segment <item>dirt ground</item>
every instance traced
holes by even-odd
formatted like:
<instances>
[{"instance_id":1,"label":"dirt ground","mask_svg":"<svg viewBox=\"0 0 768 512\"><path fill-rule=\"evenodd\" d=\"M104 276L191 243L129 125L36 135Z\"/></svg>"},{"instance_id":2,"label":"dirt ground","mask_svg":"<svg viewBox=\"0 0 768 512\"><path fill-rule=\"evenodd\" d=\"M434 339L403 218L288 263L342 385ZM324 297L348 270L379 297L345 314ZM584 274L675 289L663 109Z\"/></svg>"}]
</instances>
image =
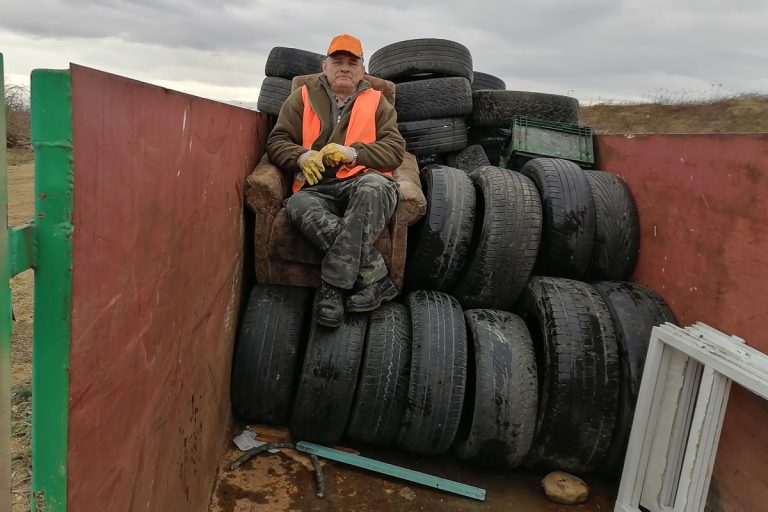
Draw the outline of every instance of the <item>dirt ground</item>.
<instances>
[{"instance_id":1,"label":"dirt ground","mask_svg":"<svg viewBox=\"0 0 768 512\"><path fill-rule=\"evenodd\" d=\"M593 476L585 478L591 490L587 502L575 506L557 505L544 496L539 483L544 474L525 471L486 470L467 466L451 455L428 457L406 454L396 450L378 449L362 446L345 446L345 449L360 450L360 455L486 489L486 501L480 501L452 494L394 478L380 475L332 461L323 461L325 496L321 499L316 496L317 486L310 459L299 452L287 449L275 454L263 453L232 472L226 467L242 455L233 444L226 452L219 469L219 480L213 494L210 512L327 512L344 511L369 512L424 511L479 512L483 511L566 512L612 512L616 489L614 484ZM288 441L288 431L256 425L251 428L258 433L260 439L268 441ZM241 425L233 427L232 438L243 430Z\"/></svg>"},{"instance_id":2,"label":"dirt ground","mask_svg":"<svg viewBox=\"0 0 768 512\"><path fill-rule=\"evenodd\" d=\"M11 362L12 436L11 444L12 462L12 512L20 512L29 510L28 499L31 475L31 455L30 448L31 426L31 385L32 363L31 357L32 335L33 285L34 275L32 271L27 271L11 279L13 310L16 320L13 324L13 332L11 342ZM34 177L33 154L31 150L20 150L10 149L8 155L8 209L10 226L15 226L31 220L34 212Z\"/></svg>"}]
</instances>

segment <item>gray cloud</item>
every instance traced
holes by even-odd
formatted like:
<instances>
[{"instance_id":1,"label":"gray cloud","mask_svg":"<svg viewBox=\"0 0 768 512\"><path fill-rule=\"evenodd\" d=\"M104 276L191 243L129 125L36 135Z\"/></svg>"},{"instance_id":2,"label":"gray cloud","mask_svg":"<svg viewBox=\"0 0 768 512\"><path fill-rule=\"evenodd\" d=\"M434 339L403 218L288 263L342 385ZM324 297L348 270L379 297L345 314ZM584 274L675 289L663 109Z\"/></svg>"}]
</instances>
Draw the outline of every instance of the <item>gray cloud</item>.
<instances>
[{"instance_id":1,"label":"gray cloud","mask_svg":"<svg viewBox=\"0 0 768 512\"><path fill-rule=\"evenodd\" d=\"M388 43L419 37L439 37L462 42L472 51L475 69L503 77L510 88L559 93L573 92L579 98L637 98L658 91L706 91L718 86L728 92L767 92L768 82L764 71L768 66L768 5L760 0L733 0L727 4L714 0L653 0L511 1L422 1L391 0L386 4L366 5L349 1L326 3L309 1L189 0L94 0L88 1L42 0L34 2L15 2L2 10L0 34L12 34L14 41L28 41L41 55L49 44L51 53L64 54L68 60L129 73L143 80L191 82L218 88L259 88L267 55L272 46L288 46L322 52L333 34L349 31L362 37L367 56ZM14 48L3 47L9 60Z\"/></svg>"}]
</instances>

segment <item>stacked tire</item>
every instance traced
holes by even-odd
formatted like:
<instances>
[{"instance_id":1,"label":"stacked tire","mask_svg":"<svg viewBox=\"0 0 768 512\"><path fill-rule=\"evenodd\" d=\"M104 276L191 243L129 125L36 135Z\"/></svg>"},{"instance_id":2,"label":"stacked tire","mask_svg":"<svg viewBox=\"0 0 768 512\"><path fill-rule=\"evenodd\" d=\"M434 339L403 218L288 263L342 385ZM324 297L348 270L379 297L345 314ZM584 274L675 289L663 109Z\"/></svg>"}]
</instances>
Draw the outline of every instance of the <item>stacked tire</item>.
<instances>
[{"instance_id":1,"label":"stacked tire","mask_svg":"<svg viewBox=\"0 0 768 512\"><path fill-rule=\"evenodd\" d=\"M424 288L453 293L465 308L509 309L513 306L530 278L537 255L541 233L542 213L539 195L532 181L521 174L490 166L479 167L468 176L463 170L441 165L429 165L422 170L422 184L428 203L426 215L413 229L409 236L412 243L406 269L406 286L410 289Z\"/></svg>"},{"instance_id":2,"label":"stacked tire","mask_svg":"<svg viewBox=\"0 0 768 512\"><path fill-rule=\"evenodd\" d=\"M406 150L417 156L421 164L441 163L445 154L459 151L467 146L467 128L466 119L472 114L472 58L468 49L459 43L442 39L415 39L395 43L381 48L372 54L369 64L369 73L374 76L396 82L396 95L395 108L398 114L398 127L406 142Z\"/></svg>"},{"instance_id":3,"label":"stacked tire","mask_svg":"<svg viewBox=\"0 0 768 512\"><path fill-rule=\"evenodd\" d=\"M403 303L389 302L369 314L348 314L337 330L318 325L311 316L311 295L308 289L274 285L256 285L251 294L235 351L232 380L232 403L236 416L243 421L289 425L293 438L332 445L344 438L374 446L396 446L413 454L436 455L453 449L459 458L478 465L507 468L525 465L531 468L614 473L620 468L627 442L651 329L655 325L676 320L660 296L640 285L606 280L593 285L563 278L533 277L514 311L480 308L463 310L455 297L439 291L417 290L403 298Z\"/></svg>"},{"instance_id":4,"label":"stacked tire","mask_svg":"<svg viewBox=\"0 0 768 512\"><path fill-rule=\"evenodd\" d=\"M453 449L461 460L511 469L522 464L535 468L614 473L619 469L627 443L651 328L676 319L663 300L647 287L626 282L636 264L639 236L638 213L628 186L616 175L602 171L585 171L571 161L549 158L531 159L516 172L494 166L515 116L528 116L555 122L577 123L578 101L564 96L506 90L503 80L473 70L469 50L456 42L440 39L417 39L388 45L370 56L369 74L395 82L399 126L410 152L420 157L422 187L428 203L426 215L409 234L404 297L371 313L347 315L338 330L321 327L313 320L311 291L299 288L257 284L251 294L235 352L232 379L233 412L244 421L287 424L295 438L332 445L344 437L362 443L397 447L418 454L439 454ZM291 77L319 71L322 55L276 47L268 60L263 106L277 116L283 91Z\"/></svg>"},{"instance_id":5,"label":"stacked tire","mask_svg":"<svg viewBox=\"0 0 768 512\"><path fill-rule=\"evenodd\" d=\"M493 135L479 132L479 137L471 125L471 117L468 121L470 126L469 131L469 146L460 152L447 154L445 158L446 164L463 170L470 173L480 167L499 164L498 155L501 145L506 139L506 135L498 140L492 139ZM493 75L477 71L473 71L472 87L473 97L476 91L497 90L506 90L506 85L503 80Z\"/></svg>"},{"instance_id":6,"label":"stacked tire","mask_svg":"<svg viewBox=\"0 0 768 512\"><path fill-rule=\"evenodd\" d=\"M639 248L639 222L635 202L627 185L617 175L602 171L585 171L569 160L546 158L535 158L526 163L519 172L532 180L541 197L543 220L541 244L535 270L536 274L591 281L600 280L627 280L635 267Z\"/></svg>"},{"instance_id":7,"label":"stacked tire","mask_svg":"<svg viewBox=\"0 0 768 512\"><path fill-rule=\"evenodd\" d=\"M283 47L273 47L268 56L265 67L265 78L262 83L257 103L257 110L277 117L283 104L291 92L292 79L296 76L322 72L322 61L326 58L323 55L299 49Z\"/></svg>"},{"instance_id":8,"label":"stacked tire","mask_svg":"<svg viewBox=\"0 0 768 512\"><path fill-rule=\"evenodd\" d=\"M413 227L409 236L409 253L406 266L406 289L424 288L453 293L465 308L511 309L532 274L562 277L578 280L627 280L634 269L639 248L639 223L636 207L629 188L618 176L604 171L584 171L572 162L560 159L539 158L531 160L518 172L491 166L480 166L467 176L461 169L432 163L421 170L421 180L428 206L425 217Z\"/></svg>"}]
</instances>

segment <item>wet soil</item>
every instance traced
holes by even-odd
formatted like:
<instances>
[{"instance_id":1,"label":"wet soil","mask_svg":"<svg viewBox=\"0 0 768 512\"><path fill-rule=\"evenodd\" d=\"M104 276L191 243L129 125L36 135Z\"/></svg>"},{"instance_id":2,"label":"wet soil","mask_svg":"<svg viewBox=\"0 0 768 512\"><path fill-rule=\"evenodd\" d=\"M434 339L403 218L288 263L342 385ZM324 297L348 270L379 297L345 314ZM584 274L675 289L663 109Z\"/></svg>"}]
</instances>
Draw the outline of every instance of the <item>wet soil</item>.
<instances>
[{"instance_id":1,"label":"wet soil","mask_svg":"<svg viewBox=\"0 0 768 512\"><path fill-rule=\"evenodd\" d=\"M540 481L546 475L541 472L489 470L466 465L450 454L438 457L428 457L411 455L392 449L377 449L355 444L344 446L360 451L361 455L460 482L484 488L487 494L487 500L482 502L448 493L330 461L324 466L325 482L325 498L317 498L314 473L293 454L289 455L286 451L274 454L263 454L231 472L225 467L242 454L234 445L226 451L220 466L219 480L213 493L210 512L290 511L313 512L352 511L360 512L429 511L450 511L559 512L612 511L616 488L615 483L589 475L580 475L590 486L590 497L586 503L575 506L558 505L547 500L540 487ZM243 429L236 426L231 433L233 437ZM270 438L287 437L287 432L283 431L282 437L271 433ZM259 426L254 426L254 431L261 432Z\"/></svg>"}]
</instances>

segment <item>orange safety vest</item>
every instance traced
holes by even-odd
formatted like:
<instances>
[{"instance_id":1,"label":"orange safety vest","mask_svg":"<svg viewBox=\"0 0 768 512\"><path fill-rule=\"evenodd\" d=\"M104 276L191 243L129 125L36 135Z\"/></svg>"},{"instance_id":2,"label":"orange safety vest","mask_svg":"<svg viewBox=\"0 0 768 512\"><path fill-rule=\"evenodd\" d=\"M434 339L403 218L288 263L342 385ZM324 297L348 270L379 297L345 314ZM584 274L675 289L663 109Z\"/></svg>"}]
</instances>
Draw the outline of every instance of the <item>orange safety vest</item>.
<instances>
[{"instance_id":1,"label":"orange safety vest","mask_svg":"<svg viewBox=\"0 0 768 512\"><path fill-rule=\"evenodd\" d=\"M376 122L375 117L380 98L382 92L372 89L366 89L357 96L353 105L349 124L347 130L344 144L349 147L353 142L372 143L376 141ZM311 106L308 96L308 90L305 84L302 88L303 111L302 130L302 146L307 149L311 149L313 144L320 134L321 128L321 120ZM367 171L367 166L359 165L352 167L341 165L335 174L338 179L345 179ZM292 189L294 193L303 186L304 182L294 178ZM392 176L392 171L380 170L383 175Z\"/></svg>"}]
</instances>

